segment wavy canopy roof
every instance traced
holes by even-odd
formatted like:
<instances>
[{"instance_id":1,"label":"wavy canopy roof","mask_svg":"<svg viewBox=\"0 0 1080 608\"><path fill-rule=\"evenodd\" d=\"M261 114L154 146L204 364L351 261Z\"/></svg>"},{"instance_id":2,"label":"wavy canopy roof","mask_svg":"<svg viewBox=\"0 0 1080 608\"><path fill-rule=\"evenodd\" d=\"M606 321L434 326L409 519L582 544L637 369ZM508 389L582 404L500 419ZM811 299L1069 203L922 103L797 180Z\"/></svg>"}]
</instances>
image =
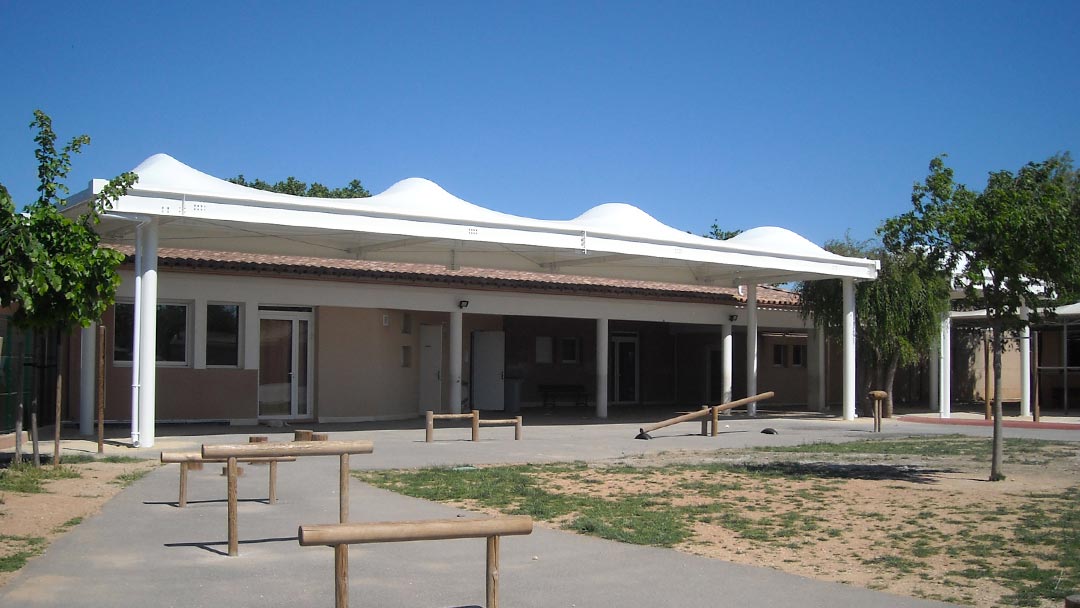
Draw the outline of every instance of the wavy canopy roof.
<instances>
[{"instance_id":1,"label":"wavy canopy roof","mask_svg":"<svg viewBox=\"0 0 1080 608\"><path fill-rule=\"evenodd\" d=\"M373 197L354 199L322 199L273 193L234 184L196 170L162 153L150 157L133 170L140 176L137 185L114 205L114 214L138 214L160 218L159 246L223 251L441 264L448 266L551 272L587 276L694 284L711 283L723 285L810 280L829 277L876 278L877 262L837 256L786 229L771 227L754 228L724 242L693 235L664 224L634 206L615 202L599 205L568 221L542 220L501 213L458 198L427 179L406 178ZM111 242L133 242L134 223L109 216L99 228ZM102 188L105 180L93 180L91 188L70 198L72 214Z\"/></svg>"}]
</instances>

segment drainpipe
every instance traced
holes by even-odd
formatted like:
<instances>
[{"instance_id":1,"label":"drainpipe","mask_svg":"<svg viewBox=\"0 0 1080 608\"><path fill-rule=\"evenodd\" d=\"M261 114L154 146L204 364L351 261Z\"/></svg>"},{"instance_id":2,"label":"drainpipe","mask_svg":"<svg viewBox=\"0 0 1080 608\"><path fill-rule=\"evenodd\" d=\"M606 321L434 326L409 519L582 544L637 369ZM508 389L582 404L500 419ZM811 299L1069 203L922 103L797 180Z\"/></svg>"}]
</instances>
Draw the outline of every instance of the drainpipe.
<instances>
[{"instance_id":1,"label":"drainpipe","mask_svg":"<svg viewBox=\"0 0 1080 608\"><path fill-rule=\"evenodd\" d=\"M135 230L135 256L134 305L132 363L131 407L131 441L133 447L140 447L140 401L139 397L141 368L140 363L141 310L142 292L141 286L142 278L142 258L140 254L143 244L143 228L152 221L152 217L140 214L110 212L103 217L137 222Z\"/></svg>"}]
</instances>

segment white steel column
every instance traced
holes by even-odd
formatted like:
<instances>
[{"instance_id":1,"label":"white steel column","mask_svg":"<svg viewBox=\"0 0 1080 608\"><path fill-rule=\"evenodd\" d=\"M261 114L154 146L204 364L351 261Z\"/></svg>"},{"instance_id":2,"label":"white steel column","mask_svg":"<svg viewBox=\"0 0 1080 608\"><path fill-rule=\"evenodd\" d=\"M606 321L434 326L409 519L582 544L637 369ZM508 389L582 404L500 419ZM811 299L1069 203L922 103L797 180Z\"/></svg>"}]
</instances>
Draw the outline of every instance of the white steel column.
<instances>
[{"instance_id":1,"label":"white steel column","mask_svg":"<svg viewBox=\"0 0 1080 608\"><path fill-rule=\"evenodd\" d=\"M80 339L80 393L79 408L80 415L79 434L85 436L92 435L94 431L93 425L95 404L95 385L97 361L96 354L97 324L92 322L89 327L81 329Z\"/></svg>"},{"instance_id":2,"label":"white steel column","mask_svg":"<svg viewBox=\"0 0 1080 608\"><path fill-rule=\"evenodd\" d=\"M131 363L132 367L131 396L131 410L130 431L132 446L140 446L140 401L139 397L140 385L140 348L142 301L142 270L144 239L144 228L145 224L140 222L135 229L136 254L135 258L134 295ZM112 335L117 335L115 326Z\"/></svg>"},{"instance_id":3,"label":"white steel column","mask_svg":"<svg viewBox=\"0 0 1080 608\"><path fill-rule=\"evenodd\" d=\"M1020 332L1020 359L1021 391L1020 416L1031 416L1031 335L1030 326L1025 324ZM1026 321L1028 317L1028 310L1026 306L1021 308L1021 317Z\"/></svg>"},{"instance_id":4,"label":"white steel column","mask_svg":"<svg viewBox=\"0 0 1080 608\"><path fill-rule=\"evenodd\" d=\"M852 278L842 278L843 304L843 419L848 420L855 420L855 377L856 373L855 364L856 359L855 326L855 305L854 282Z\"/></svg>"},{"instance_id":5,"label":"white steel column","mask_svg":"<svg viewBox=\"0 0 1080 608\"><path fill-rule=\"evenodd\" d=\"M609 337L609 324L606 318L596 319L596 417L601 418L608 418L608 387L609 351L608 347Z\"/></svg>"},{"instance_id":6,"label":"white steel column","mask_svg":"<svg viewBox=\"0 0 1080 608\"><path fill-rule=\"evenodd\" d=\"M940 359L940 337L931 344L927 367L928 375L928 387L929 407L931 411L940 411L940 387L939 383Z\"/></svg>"},{"instance_id":7,"label":"white steel column","mask_svg":"<svg viewBox=\"0 0 1080 608\"><path fill-rule=\"evenodd\" d=\"M461 413L462 407L462 354L463 313L459 310L450 312L449 343L450 403L451 413Z\"/></svg>"},{"instance_id":8,"label":"white steel column","mask_svg":"<svg viewBox=\"0 0 1080 608\"><path fill-rule=\"evenodd\" d=\"M732 327L732 322L722 323L722 385L721 389L722 393L721 403L726 403L732 401L732 387L733 377L732 368L733 364L732 357L733 348Z\"/></svg>"},{"instance_id":9,"label":"white steel column","mask_svg":"<svg viewBox=\"0 0 1080 608\"><path fill-rule=\"evenodd\" d=\"M155 440L156 408L156 351L157 269L158 221L154 219L143 226L141 244L136 253L137 263L141 271L140 298L136 308L136 314L139 320L138 353L139 364L138 379L139 414L139 447L153 447Z\"/></svg>"},{"instance_id":10,"label":"white steel column","mask_svg":"<svg viewBox=\"0 0 1080 608\"><path fill-rule=\"evenodd\" d=\"M746 352L747 358L747 397L757 395L758 349L757 291L757 284L748 284L747 289L747 348ZM756 416L757 403L749 403L748 408L748 415Z\"/></svg>"},{"instance_id":11,"label":"white steel column","mask_svg":"<svg viewBox=\"0 0 1080 608\"><path fill-rule=\"evenodd\" d=\"M939 409L941 418L951 418L951 320L946 313L942 321L941 326L939 352L939 362L940 368L938 372L939 380Z\"/></svg>"}]
</instances>

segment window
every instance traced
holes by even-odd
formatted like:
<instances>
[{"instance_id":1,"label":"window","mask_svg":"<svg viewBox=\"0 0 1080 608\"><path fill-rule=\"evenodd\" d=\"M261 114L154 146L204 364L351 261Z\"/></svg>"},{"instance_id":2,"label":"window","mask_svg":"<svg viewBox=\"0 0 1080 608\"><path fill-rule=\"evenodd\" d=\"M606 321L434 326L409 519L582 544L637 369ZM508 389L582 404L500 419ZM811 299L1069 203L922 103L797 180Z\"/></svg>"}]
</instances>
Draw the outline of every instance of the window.
<instances>
[{"instance_id":1,"label":"window","mask_svg":"<svg viewBox=\"0 0 1080 608\"><path fill-rule=\"evenodd\" d=\"M559 359L561 363L579 363L579 342L577 337L565 337L559 339Z\"/></svg>"},{"instance_id":2,"label":"window","mask_svg":"<svg viewBox=\"0 0 1080 608\"><path fill-rule=\"evenodd\" d=\"M187 304L159 303L157 307L157 319L156 362L180 365L187 364L187 342L188 308ZM117 303L115 307L114 336L114 362L132 362L134 328L134 303Z\"/></svg>"},{"instance_id":3,"label":"window","mask_svg":"<svg viewBox=\"0 0 1080 608\"><path fill-rule=\"evenodd\" d=\"M401 334L411 334L413 322L411 313L403 313L402 319Z\"/></svg>"},{"instance_id":4,"label":"window","mask_svg":"<svg viewBox=\"0 0 1080 608\"><path fill-rule=\"evenodd\" d=\"M553 363L553 345L551 337L543 336L537 336L535 344L535 362L539 364Z\"/></svg>"},{"instance_id":5,"label":"window","mask_svg":"<svg viewBox=\"0 0 1080 608\"><path fill-rule=\"evenodd\" d=\"M207 304L206 358L206 365L211 366L239 366L240 322L240 306L236 304Z\"/></svg>"},{"instance_id":6,"label":"window","mask_svg":"<svg viewBox=\"0 0 1080 608\"><path fill-rule=\"evenodd\" d=\"M1067 351L1067 367L1080 367L1080 336L1075 329L1069 331L1066 345Z\"/></svg>"},{"instance_id":7,"label":"window","mask_svg":"<svg viewBox=\"0 0 1080 608\"><path fill-rule=\"evenodd\" d=\"M773 348L773 367L786 367L787 363L787 359L786 355L787 351L787 345L781 344L775 344Z\"/></svg>"},{"instance_id":8,"label":"window","mask_svg":"<svg viewBox=\"0 0 1080 608\"><path fill-rule=\"evenodd\" d=\"M792 359L791 363L793 367L806 367L806 355L807 349L806 345L797 344L792 346Z\"/></svg>"}]
</instances>

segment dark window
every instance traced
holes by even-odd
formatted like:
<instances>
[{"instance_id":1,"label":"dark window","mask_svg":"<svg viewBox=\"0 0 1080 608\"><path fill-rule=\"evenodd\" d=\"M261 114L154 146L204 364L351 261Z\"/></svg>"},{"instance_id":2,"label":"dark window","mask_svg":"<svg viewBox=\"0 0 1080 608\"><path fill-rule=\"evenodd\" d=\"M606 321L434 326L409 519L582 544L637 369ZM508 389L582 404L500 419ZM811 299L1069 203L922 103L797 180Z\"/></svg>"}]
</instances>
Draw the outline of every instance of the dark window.
<instances>
[{"instance_id":1,"label":"dark window","mask_svg":"<svg viewBox=\"0 0 1080 608\"><path fill-rule=\"evenodd\" d=\"M773 350L773 366L778 367L786 367L786 357L787 345L781 344L775 344Z\"/></svg>"},{"instance_id":2,"label":"dark window","mask_svg":"<svg viewBox=\"0 0 1080 608\"><path fill-rule=\"evenodd\" d=\"M183 364L187 362L187 306L183 304L157 304L157 344L156 361ZM115 307L114 354L114 361L131 362L133 349L134 323L134 303L117 303Z\"/></svg>"},{"instance_id":3,"label":"dark window","mask_svg":"<svg viewBox=\"0 0 1080 608\"><path fill-rule=\"evenodd\" d=\"M792 345L792 367L804 367L806 364L806 351L807 347L804 345Z\"/></svg>"},{"instance_id":4,"label":"dark window","mask_svg":"<svg viewBox=\"0 0 1080 608\"><path fill-rule=\"evenodd\" d=\"M240 310L240 306L235 304L207 304L206 365L219 366L239 366Z\"/></svg>"},{"instance_id":5,"label":"dark window","mask_svg":"<svg viewBox=\"0 0 1080 608\"><path fill-rule=\"evenodd\" d=\"M567 338L561 338L559 342L560 363L579 363L579 342L577 337L569 337Z\"/></svg>"},{"instance_id":6,"label":"dark window","mask_svg":"<svg viewBox=\"0 0 1080 608\"><path fill-rule=\"evenodd\" d=\"M1066 345L1067 351L1067 367L1080 367L1080 331L1070 328Z\"/></svg>"}]
</instances>

